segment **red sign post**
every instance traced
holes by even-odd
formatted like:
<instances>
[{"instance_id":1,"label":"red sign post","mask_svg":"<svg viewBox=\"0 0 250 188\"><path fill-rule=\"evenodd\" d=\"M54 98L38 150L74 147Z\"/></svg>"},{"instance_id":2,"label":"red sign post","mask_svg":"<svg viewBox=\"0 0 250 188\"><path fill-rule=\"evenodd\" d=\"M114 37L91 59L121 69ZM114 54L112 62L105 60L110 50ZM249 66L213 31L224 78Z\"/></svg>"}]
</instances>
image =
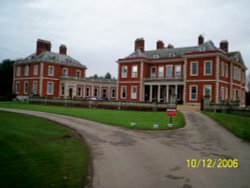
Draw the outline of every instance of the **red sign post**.
<instances>
[{"instance_id":1,"label":"red sign post","mask_svg":"<svg viewBox=\"0 0 250 188\"><path fill-rule=\"evenodd\" d=\"M166 114L166 115L170 117L170 121L168 125L168 127L172 127L173 126L172 121L172 117L175 116L176 116L176 110L174 109L167 109Z\"/></svg>"}]
</instances>

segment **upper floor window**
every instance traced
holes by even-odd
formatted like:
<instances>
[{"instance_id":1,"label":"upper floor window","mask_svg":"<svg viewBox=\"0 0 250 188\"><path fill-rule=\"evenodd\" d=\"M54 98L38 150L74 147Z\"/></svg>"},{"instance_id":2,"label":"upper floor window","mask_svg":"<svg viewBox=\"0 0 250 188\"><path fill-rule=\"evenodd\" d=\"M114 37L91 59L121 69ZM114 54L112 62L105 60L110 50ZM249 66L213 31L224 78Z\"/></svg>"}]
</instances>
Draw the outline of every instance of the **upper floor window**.
<instances>
[{"instance_id":1,"label":"upper floor window","mask_svg":"<svg viewBox=\"0 0 250 188\"><path fill-rule=\"evenodd\" d=\"M62 76L68 76L68 69L67 68L63 68L62 71Z\"/></svg>"},{"instance_id":2,"label":"upper floor window","mask_svg":"<svg viewBox=\"0 0 250 188\"><path fill-rule=\"evenodd\" d=\"M127 71L128 73L127 68L128 70L127 66L122 66L122 78L127 78Z\"/></svg>"},{"instance_id":3,"label":"upper floor window","mask_svg":"<svg viewBox=\"0 0 250 188\"><path fill-rule=\"evenodd\" d=\"M245 72L243 70L242 75L242 82L244 85L245 81Z\"/></svg>"},{"instance_id":4,"label":"upper floor window","mask_svg":"<svg viewBox=\"0 0 250 188\"><path fill-rule=\"evenodd\" d=\"M181 76L181 65L177 65L176 67L175 65L175 76L176 78L180 78Z\"/></svg>"},{"instance_id":5,"label":"upper floor window","mask_svg":"<svg viewBox=\"0 0 250 188\"><path fill-rule=\"evenodd\" d=\"M172 65L167 65L166 70L166 77L168 78L172 78L172 72L173 68L172 70Z\"/></svg>"},{"instance_id":6,"label":"upper floor window","mask_svg":"<svg viewBox=\"0 0 250 188\"><path fill-rule=\"evenodd\" d=\"M204 75L211 75L212 73L212 62L210 61L205 61L204 64Z\"/></svg>"},{"instance_id":7,"label":"upper floor window","mask_svg":"<svg viewBox=\"0 0 250 188\"><path fill-rule=\"evenodd\" d=\"M221 76L224 77L225 75L224 62L221 62Z\"/></svg>"},{"instance_id":8,"label":"upper floor window","mask_svg":"<svg viewBox=\"0 0 250 188\"><path fill-rule=\"evenodd\" d=\"M225 63L225 77L228 78L228 71L229 73L228 68L228 64Z\"/></svg>"},{"instance_id":9,"label":"upper floor window","mask_svg":"<svg viewBox=\"0 0 250 188\"><path fill-rule=\"evenodd\" d=\"M153 78L157 77L156 76L156 67L151 67L151 71L150 76Z\"/></svg>"},{"instance_id":10,"label":"upper floor window","mask_svg":"<svg viewBox=\"0 0 250 188\"><path fill-rule=\"evenodd\" d=\"M38 75L38 65L34 65L33 70L33 75L36 76Z\"/></svg>"},{"instance_id":11,"label":"upper floor window","mask_svg":"<svg viewBox=\"0 0 250 188\"><path fill-rule=\"evenodd\" d=\"M198 62L191 62L190 71L190 75L193 76L197 76L198 74Z\"/></svg>"},{"instance_id":12,"label":"upper floor window","mask_svg":"<svg viewBox=\"0 0 250 188\"><path fill-rule=\"evenodd\" d=\"M137 65L133 65L132 68L132 78L137 78L138 76L138 66Z\"/></svg>"},{"instance_id":13,"label":"upper floor window","mask_svg":"<svg viewBox=\"0 0 250 188\"><path fill-rule=\"evenodd\" d=\"M29 66L27 64L25 67L25 71L24 75L27 76L29 76Z\"/></svg>"},{"instance_id":14,"label":"upper floor window","mask_svg":"<svg viewBox=\"0 0 250 188\"><path fill-rule=\"evenodd\" d=\"M20 76L21 74L21 67L18 66L16 69L16 76Z\"/></svg>"},{"instance_id":15,"label":"upper floor window","mask_svg":"<svg viewBox=\"0 0 250 188\"><path fill-rule=\"evenodd\" d=\"M48 76L54 76L54 66L48 66Z\"/></svg>"},{"instance_id":16,"label":"upper floor window","mask_svg":"<svg viewBox=\"0 0 250 188\"><path fill-rule=\"evenodd\" d=\"M81 72L82 71L78 70L76 72L76 77L79 78L81 77Z\"/></svg>"},{"instance_id":17,"label":"upper floor window","mask_svg":"<svg viewBox=\"0 0 250 188\"><path fill-rule=\"evenodd\" d=\"M158 69L158 77L160 78L164 77L164 67L163 66L159 66Z\"/></svg>"},{"instance_id":18,"label":"upper floor window","mask_svg":"<svg viewBox=\"0 0 250 188\"><path fill-rule=\"evenodd\" d=\"M239 67L235 66L234 67L234 80L240 81L241 75L241 71Z\"/></svg>"}]
</instances>

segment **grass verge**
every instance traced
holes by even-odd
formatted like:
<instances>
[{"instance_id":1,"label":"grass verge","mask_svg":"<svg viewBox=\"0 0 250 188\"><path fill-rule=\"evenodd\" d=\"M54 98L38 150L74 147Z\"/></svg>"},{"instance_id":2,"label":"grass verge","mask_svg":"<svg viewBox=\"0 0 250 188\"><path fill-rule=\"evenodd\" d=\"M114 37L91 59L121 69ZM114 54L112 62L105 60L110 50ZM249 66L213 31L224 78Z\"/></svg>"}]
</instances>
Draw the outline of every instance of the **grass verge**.
<instances>
[{"instance_id":1,"label":"grass verge","mask_svg":"<svg viewBox=\"0 0 250 188\"><path fill-rule=\"evenodd\" d=\"M137 129L148 130L152 129L153 124L158 124L160 129L174 129L184 127L185 123L183 115L179 112L177 112L177 116L173 118L173 122L174 126L172 128L168 128L167 125L170 119L167 117L165 112L148 112L130 111L114 110L81 108L73 107L50 106L42 105L38 105L25 103L15 102L0 102L0 108L8 108L23 109L30 110L47 112L66 115L85 119L110 125L122 127L126 128L130 128L130 123L135 121Z\"/></svg>"},{"instance_id":2,"label":"grass verge","mask_svg":"<svg viewBox=\"0 0 250 188\"><path fill-rule=\"evenodd\" d=\"M77 137L76 133L69 129L51 121L31 116L0 111L0 187L23 188L39 187L68 188L78 188L83 187L86 183L86 177L88 174L88 155L86 147Z\"/></svg>"},{"instance_id":3,"label":"grass verge","mask_svg":"<svg viewBox=\"0 0 250 188\"><path fill-rule=\"evenodd\" d=\"M210 117L220 124L235 135L240 138L249 142L250 142L250 117L246 117L237 115L221 113L209 112L205 112L203 113L207 115Z\"/></svg>"}]
</instances>

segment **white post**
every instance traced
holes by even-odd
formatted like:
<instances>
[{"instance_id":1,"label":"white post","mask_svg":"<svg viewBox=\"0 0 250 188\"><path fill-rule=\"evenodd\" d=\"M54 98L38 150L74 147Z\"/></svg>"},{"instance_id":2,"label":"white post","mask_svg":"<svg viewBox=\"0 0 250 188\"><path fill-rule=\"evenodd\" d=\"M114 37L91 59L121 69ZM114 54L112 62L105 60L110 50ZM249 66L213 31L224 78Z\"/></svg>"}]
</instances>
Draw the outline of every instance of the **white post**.
<instances>
[{"instance_id":1,"label":"white post","mask_svg":"<svg viewBox=\"0 0 250 188\"><path fill-rule=\"evenodd\" d=\"M169 100L169 85L166 85L166 102L170 101Z\"/></svg>"},{"instance_id":2,"label":"white post","mask_svg":"<svg viewBox=\"0 0 250 188\"><path fill-rule=\"evenodd\" d=\"M160 97L161 85L158 85L158 90L157 97L157 101L160 102Z\"/></svg>"},{"instance_id":3,"label":"white post","mask_svg":"<svg viewBox=\"0 0 250 188\"><path fill-rule=\"evenodd\" d=\"M152 85L150 85L150 90L149 101L152 102Z\"/></svg>"}]
</instances>

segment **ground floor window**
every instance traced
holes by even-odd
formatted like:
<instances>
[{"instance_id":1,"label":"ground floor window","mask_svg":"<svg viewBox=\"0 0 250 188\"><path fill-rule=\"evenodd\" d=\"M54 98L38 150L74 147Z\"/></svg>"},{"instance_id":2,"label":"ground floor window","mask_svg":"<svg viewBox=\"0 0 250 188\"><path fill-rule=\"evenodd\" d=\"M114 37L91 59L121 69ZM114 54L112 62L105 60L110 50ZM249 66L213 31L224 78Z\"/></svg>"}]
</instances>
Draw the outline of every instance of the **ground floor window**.
<instances>
[{"instance_id":1,"label":"ground floor window","mask_svg":"<svg viewBox=\"0 0 250 188\"><path fill-rule=\"evenodd\" d=\"M53 95L54 83L52 82L48 82L47 85L47 94L49 95Z\"/></svg>"},{"instance_id":2,"label":"ground floor window","mask_svg":"<svg viewBox=\"0 0 250 188\"><path fill-rule=\"evenodd\" d=\"M33 90L32 88L33 94L37 94L37 81L33 81Z\"/></svg>"},{"instance_id":3,"label":"ground floor window","mask_svg":"<svg viewBox=\"0 0 250 188\"><path fill-rule=\"evenodd\" d=\"M98 88L95 88L94 91L94 97L97 97L98 95Z\"/></svg>"},{"instance_id":4,"label":"ground floor window","mask_svg":"<svg viewBox=\"0 0 250 188\"><path fill-rule=\"evenodd\" d=\"M64 96L65 90L65 86L63 85L61 85L61 95Z\"/></svg>"},{"instance_id":5,"label":"ground floor window","mask_svg":"<svg viewBox=\"0 0 250 188\"><path fill-rule=\"evenodd\" d=\"M203 96L210 96L210 98L212 98L211 93L211 85L204 85L203 88Z\"/></svg>"},{"instance_id":6,"label":"ground floor window","mask_svg":"<svg viewBox=\"0 0 250 188\"><path fill-rule=\"evenodd\" d=\"M20 83L18 82L16 82L16 91L15 89L16 93L19 93L20 89Z\"/></svg>"},{"instance_id":7,"label":"ground floor window","mask_svg":"<svg viewBox=\"0 0 250 188\"><path fill-rule=\"evenodd\" d=\"M77 89L78 93L77 92L79 98L80 97L82 96L82 87L80 86L78 86L78 91Z\"/></svg>"},{"instance_id":8,"label":"ground floor window","mask_svg":"<svg viewBox=\"0 0 250 188\"><path fill-rule=\"evenodd\" d=\"M90 95L90 88L88 86L86 89L86 97L89 97Z\"/></svg>"},{"instance_id":9,"label":"ground floor window","mask_svg":"<svg viewBox=\"0 0 250 188\"><path fill-rule=\"evenodd\" d=\"M190 100L197 100L197 86L196 85L192 85L191 87L190 85Z\"/></svg>"},{"instance_id":10,"label":"ground floor window","mask_svg":"<svg viewBox=\"0 0 250 188\"><path fill-rule=\"evenodd\" d=\"M132 86L131 89L131 99L137 99L137 86Z\"/></svg>"},{"instance_id":11,"label":"ground floor window","mask_svg":"<svg viewBox=\"0 0 250 188\"><path fill-rule=\"evenodd\" d=\"M24 94L27 94L28 92L28 82L26 80L24 83Z\"/></svg>"},{"instance_id":12,"label":"ground floor window","mask_svg":"<svg viewBox=\"0 0 250 188\"><path fill-rule=\"evenodd\" d=\"M107 97L107 89L105 88L106 89L102 89L102 97L105 98Z\"/></svg>"},{"instance_id":13,"label":"ground floor window","mask_svg":"<svg viewBox=\"0 0 250 188\"><path fill-rule=\"evenodd\" d=\"M111 91L111 98L115 98L116 96L116 91L117 90L113 89Z\"/></svg>"},{"instance_id":14,"label":"ground floor window","mask_svg":"<svg viewBox=\"0 0 250 188\"><path fill-rule=\"evenodd\" d=\"M220 91L221 99L222 100L224 100L225 93L224 92L224 87L221 87Z\"/></svg>"},{"instance_id":15,"label":"ground floor window","mask_svg":"<svg viewBox=\"0 0 250 188\"><path fill-rule=\"evenodd\" d=\"M121 86L121 94L120 92L121 99L125 99L126 97L126 86Z\"/></svg>"}]
</instances>

